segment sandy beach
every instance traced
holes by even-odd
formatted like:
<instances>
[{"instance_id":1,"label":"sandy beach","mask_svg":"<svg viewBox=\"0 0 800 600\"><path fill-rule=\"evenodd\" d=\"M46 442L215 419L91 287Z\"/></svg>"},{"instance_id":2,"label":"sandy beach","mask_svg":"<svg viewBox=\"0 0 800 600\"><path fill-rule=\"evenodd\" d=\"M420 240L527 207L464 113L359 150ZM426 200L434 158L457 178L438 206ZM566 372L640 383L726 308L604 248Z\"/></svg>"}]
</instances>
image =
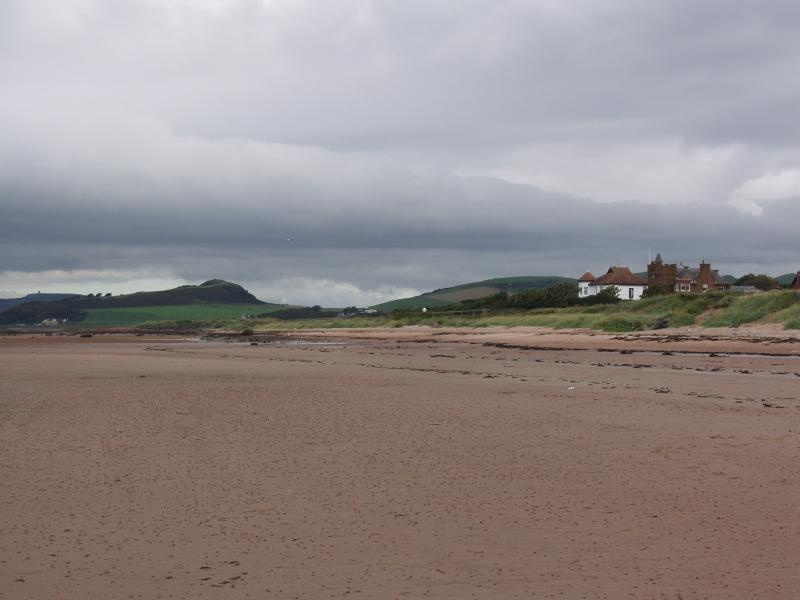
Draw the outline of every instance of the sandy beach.
<instances>
[{"instance_id":1,"label":"sandy beach","mask_svg":"<svg viewBox=\"0 0 800 600\"><path fill-rule=\"evenodd\" d=\"M0 599L165 598L355 598L795 599L800 593L800 335L768 329L688 330L628 335L538 330L447 330L410 328L393 330L303 332L236 341L101 335L92 337L19 335L0 338Z\"/></svg>"}]
</instances>

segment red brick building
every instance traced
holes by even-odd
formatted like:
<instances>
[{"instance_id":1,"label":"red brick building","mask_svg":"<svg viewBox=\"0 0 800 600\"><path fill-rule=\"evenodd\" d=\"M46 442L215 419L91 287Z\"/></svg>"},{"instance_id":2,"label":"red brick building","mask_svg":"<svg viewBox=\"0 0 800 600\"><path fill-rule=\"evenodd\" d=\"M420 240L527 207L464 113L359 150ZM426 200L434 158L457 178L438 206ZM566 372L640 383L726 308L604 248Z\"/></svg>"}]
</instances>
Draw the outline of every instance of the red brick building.
<instances>
[{"instance_id":1,"label":"red brick building","mask_svg":"<svg viewBox=\"0 0 800 600\"><path fill-rule=\"evenodd\" d=\"M648 285L660 287L673 293L702 293L716 289L726 289L730 286L720 278L718 270L711 269L711 264L702 261L698 268L693 268L680 264L672 264L664 263L659 253L648 266Z\"/></svg>"}]
</instances>

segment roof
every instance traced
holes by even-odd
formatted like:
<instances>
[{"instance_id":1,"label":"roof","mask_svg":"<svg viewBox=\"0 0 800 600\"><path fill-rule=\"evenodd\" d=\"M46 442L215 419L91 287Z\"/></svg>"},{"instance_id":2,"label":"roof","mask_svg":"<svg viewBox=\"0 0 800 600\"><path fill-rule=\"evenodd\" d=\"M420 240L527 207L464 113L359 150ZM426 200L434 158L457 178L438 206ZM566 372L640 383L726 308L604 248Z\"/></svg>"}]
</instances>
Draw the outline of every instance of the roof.
<instances>
[{"instance_id":1,"label":"roof","mask_svg":"<svg viewBox=\"0 0 800 600\"><path fill-rule=\"evenodd\" d=\"M616 266L611 266L606 274L594 280L592 285L625 285L648 286L648 281L633 274L628 267Z\"/></svg>"},{"instance_id":2,"label":"roof","mask_svg":"<svg viewBox=\"0 0 800 600\"><path fill-rule=\"evenodd\" d=\"M595 280L595 277L591 272L587 271L578 279L579 282L590 281L590 282Z\"/></svg>"},{"instance_id":3,"label":"roof","mask_svg":"<svg viewBox=\"0 0 800 600\"><path fill-rule=\"evenodd\" d=\"M700 269L683 266L676 274L676 279L681 280L696 280L700 273ZM725 285L725 281L719 274L718 268L710 271L716 284Z\"/></svg>"}]
</instances>

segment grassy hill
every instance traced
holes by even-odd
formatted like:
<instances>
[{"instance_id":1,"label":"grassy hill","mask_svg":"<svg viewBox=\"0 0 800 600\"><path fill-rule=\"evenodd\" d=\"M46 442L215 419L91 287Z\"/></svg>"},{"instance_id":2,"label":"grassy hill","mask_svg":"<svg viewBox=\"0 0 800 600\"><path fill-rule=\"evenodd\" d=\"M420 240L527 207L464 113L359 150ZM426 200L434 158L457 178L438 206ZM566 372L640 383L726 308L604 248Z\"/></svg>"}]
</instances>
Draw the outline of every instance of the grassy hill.
<instances>
[{"instance_id":1,"label":"grassy hill","mask_svg":"<svg viewBox=\"0 0 800 600\"><path fill-rule=\"evenodd\" d=\"M203 303L242 304L267 305L239 285L219 279L213 279L198 285L187 285L167 290L134 293L116 296L88 297L81 297L72 301L76 302L83 308L124 308L185 305Z\"/></svg>"},{"instance_id":2,"label":"grassy hill","mask_svg":"<svg viewBox=\"0 0 800 600\"><path fill-rule=\"evenodd\" d=\"M82 322L92 318L92 324L128 324L142 321L167 319L184 320L212 318L229 318L243 314L263 313L272 308L283 308L279 305L263 302L248 292L241 285L214 278L199 285L187 285L168 290L135 293L116 296L77 296L50 302L31 302L17 305L0 314L0 323L13 324L21 323L30 324L38 323L45 319L67 319L71 322Z\"/></svg>"},{"instance_id":3,"label":"grassy hill","mask_svg":"<svg viewBox=\"0 0 800 600\"><path fill-rule=\"evenodd\" d=\"M376 305L371 307L381 311L388 312L398 309L435 308L463 301L489 296L502 291L510 294L530 289L546 288L561 282L577 282L573 279L557 276L518 276L514 277L495 278L439 289L413 297L395 300Z\"/></svg>"}]
</instances>

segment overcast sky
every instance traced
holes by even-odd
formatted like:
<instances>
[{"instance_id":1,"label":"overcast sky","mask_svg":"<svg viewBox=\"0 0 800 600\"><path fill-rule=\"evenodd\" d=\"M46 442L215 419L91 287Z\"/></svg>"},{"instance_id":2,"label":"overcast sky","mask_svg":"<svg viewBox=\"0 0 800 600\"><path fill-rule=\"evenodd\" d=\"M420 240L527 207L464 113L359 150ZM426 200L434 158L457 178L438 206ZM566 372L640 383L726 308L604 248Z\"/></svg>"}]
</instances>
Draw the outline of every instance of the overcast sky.
<instances>
[{"instance_id":1,"label":"overcast sky","mask_svg":"<svg viewBox=\"0 0 800 600\"><path fill-rule=\"evenodd\" d=\"M365 304L482 278L509 275L598 273L617 261L643 271L650 248L668 260L696 264L703 258L726 273L765 272L776 275L800 269L800 4L794 0L606 0L1 0L0 5L0 298L34 291L121 292L160 288L218 277L239 282L265 300L331 305Z\"/></svg>"}]
</instances>

